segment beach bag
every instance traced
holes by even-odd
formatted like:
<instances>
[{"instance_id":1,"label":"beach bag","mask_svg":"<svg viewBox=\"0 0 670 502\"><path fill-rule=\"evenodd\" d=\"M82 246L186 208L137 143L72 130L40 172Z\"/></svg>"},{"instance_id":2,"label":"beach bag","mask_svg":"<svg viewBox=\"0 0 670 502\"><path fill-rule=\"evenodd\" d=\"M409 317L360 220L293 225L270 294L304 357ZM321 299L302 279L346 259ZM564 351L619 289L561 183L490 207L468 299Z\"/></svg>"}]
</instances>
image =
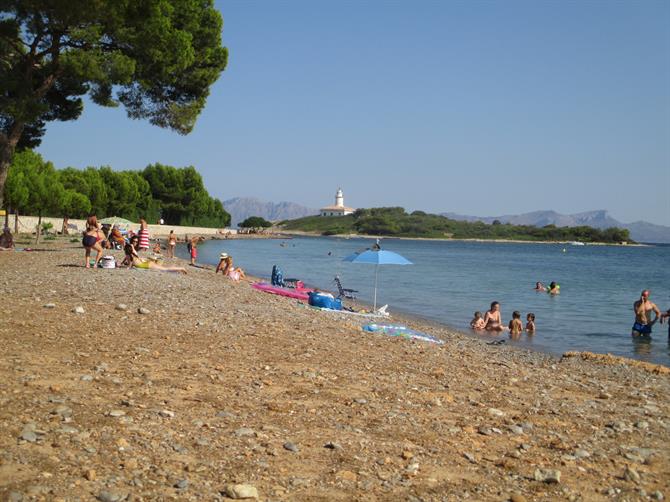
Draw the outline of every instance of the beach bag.
<instances>
[{"instance_id":1,"label":"beach bag","mask_svg":"<svg viewBox=\"0 0 670 502\"><path fill-rule=\"evenodd\" d=\"M116 264L114 256L109 255L107 256L103 256L100 263L101 263L101 267L107 269L111 269L116 268Z\"/></svg>"},{"instance_id":2,"label":"beach bag","mask_svg":"<svg viewBox=\"0 0 670 502\"><path fill-rule=\"evenodd\" d=\"M308 300L309 305L317 307L330 309L335 310L342 310L342 306L341 299L337 298L338 299L334 298L332 294L321 292L309 292L308 295L309 299Z\"/></svg>"},{"instance_id":3,"label":"beach bag","mask_svg":"<svg viewBox=\"0 0 670 502\"><path fill-rule=\"evenodd\" d=\"M283 273L279 266L277 265L273 265L271 277L271 284L274 286L284 287Z\"/></svg>"}]
</instances>

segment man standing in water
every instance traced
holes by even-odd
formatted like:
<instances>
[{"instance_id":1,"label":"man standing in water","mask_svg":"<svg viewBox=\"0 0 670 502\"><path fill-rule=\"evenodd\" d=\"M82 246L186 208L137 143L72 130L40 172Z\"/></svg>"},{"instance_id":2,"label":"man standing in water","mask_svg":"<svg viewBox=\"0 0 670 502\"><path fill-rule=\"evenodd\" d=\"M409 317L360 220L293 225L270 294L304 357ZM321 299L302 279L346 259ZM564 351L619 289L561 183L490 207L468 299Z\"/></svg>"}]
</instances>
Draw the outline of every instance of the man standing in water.
<instances>
[{"instance_id":1,"label":"man standing in water","mask_svg":"<svg viewBox=\"0 0 670 502\"><path fill-rule=\"evenodd\" d=\"M651 335L651 328L658 320L661 314L657 306L649 300L650 292L649 290L643 290L640 299L634 303L635 322L632 328L632 336ZM652 311L655 313L655 319L651 322L649 318Z\"/></svg>"}]
</instances>

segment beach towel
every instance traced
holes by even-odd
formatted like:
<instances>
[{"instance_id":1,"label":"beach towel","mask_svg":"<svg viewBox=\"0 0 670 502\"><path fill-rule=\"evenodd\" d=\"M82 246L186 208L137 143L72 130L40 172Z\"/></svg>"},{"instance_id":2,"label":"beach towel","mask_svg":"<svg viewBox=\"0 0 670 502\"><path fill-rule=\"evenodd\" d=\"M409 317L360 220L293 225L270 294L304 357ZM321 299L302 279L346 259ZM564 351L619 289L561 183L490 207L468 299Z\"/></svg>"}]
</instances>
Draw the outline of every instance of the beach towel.
<instances>
[{"instance_id":1,"label":"beach towel","mask_svg":"<svg viewBox=\"0 0 670 502\"><path fill-rule=\"evenodd\" d=\"M390 336L399 337L407 339L414 339L442 345L445 342L431 335L413 330L405 326L399 325L369 324L362 326L363 331L384 334Z\"/></svg>"}]
</instances>

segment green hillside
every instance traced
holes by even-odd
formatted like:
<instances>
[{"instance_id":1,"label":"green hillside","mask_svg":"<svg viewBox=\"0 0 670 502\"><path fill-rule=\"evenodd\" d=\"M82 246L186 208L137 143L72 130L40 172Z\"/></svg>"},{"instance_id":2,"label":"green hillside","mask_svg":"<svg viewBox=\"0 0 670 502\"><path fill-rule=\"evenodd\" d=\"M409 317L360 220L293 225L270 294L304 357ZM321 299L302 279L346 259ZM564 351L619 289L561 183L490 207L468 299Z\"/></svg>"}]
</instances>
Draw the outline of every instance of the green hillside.
<instances>
[{"instance_id":1,"label":"green hillside","mask_svg":"<svg viewBox=\"0 0 670 502\"><path fill-rule=\"evenodd\" d=\"M529 241L571 241L609 243L631 242L628 230L617 228L601 230L586 226L574 227L557 227L553 225L542 227L512 225L495 222L491 225L480 222L469 222L452 220L443 216L416 211L409 214L399 207L359 209L354 214L342 217L311 216L294 220L283 221L279 225L285 230L312 232L322 235L353 234L378 235L393 237L475 239L503 239Z\"/></svg>"}]
</instances>

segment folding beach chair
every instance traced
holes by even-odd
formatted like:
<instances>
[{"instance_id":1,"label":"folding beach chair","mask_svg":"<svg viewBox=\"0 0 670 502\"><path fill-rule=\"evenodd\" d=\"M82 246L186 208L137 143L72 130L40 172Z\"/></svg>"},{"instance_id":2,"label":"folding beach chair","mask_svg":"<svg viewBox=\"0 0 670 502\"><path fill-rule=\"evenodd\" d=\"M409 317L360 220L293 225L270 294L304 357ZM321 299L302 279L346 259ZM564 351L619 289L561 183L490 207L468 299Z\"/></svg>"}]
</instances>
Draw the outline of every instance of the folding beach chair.
<instances>
[{"instance_id":1,"label":"folding beach chair","mask_svg":"<svg viewBox=\"0 0 670 502\"><path fill-rule=\"evenodd\" d=\"M342 297L350 299L356 299L356 295L353 293L358 293L358 290L349 289L343 288L340 278L336 275L334 279L334 282L336 285L339 293L338 298L342 298Z\"/></svg>"}]
</instances>

